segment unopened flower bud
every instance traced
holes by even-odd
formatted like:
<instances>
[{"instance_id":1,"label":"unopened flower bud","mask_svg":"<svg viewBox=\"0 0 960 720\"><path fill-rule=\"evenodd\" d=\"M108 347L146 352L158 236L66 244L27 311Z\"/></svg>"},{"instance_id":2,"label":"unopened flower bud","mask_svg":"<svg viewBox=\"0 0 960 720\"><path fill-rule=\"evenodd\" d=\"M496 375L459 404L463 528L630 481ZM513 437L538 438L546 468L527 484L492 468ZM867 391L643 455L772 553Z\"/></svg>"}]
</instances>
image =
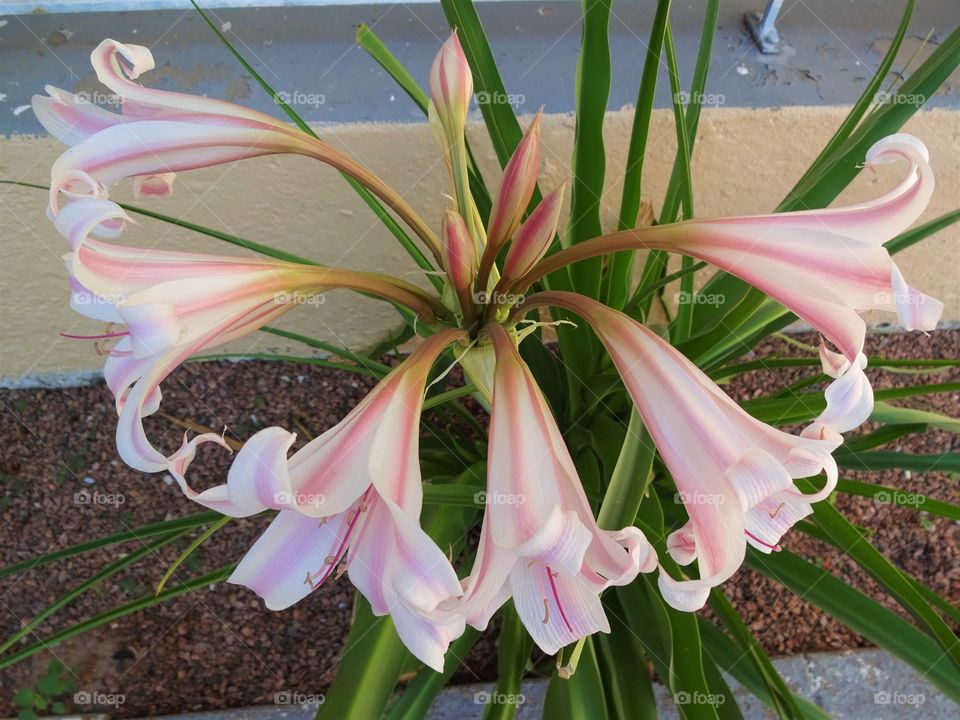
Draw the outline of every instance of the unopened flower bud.
<instances>
[{"instance_id":1,"label":"unopened flower bud","mask_svg":"<svg viewBox=\"0 0 960 720\"><path fill-rule=\"evenodd\" d=\"M448 276L455 289L459 291L469 288L473 280L476 262L476 248L474 240L469 233L465 222L459 214L449 209L444 212L441 233L441 242L445 267Z\"/></svg>"},{"instance_id":2,"label":"unopened flower bud","mask_svg":"<svg viewBox=\"0 0 960 720\"><path fill-rule=\"evenodd\" d=\"M516 233L511 243L503 268L503 277L512 280L520 278L532 268L545 254L556 232L562 206L566 181L542 200Z\"/></svg>"},{"instance_id":3,"label":"unopened flower bud","mask_svg":"<svg viewBox=\"0 0 960 720\"><path fill-rule=\"evenodd\" d=\"M430 72L429 83L433 102L440 120L449 135L462 134L473 93L473 84L472 75L457 35L454 31L435 56Z\"/></svg>"},{"instance_id":4,"label":"unopened flower bud","mask_svg":"<svg viewBox=\"0 0 960 720\"><path fill-rule=\"evenodd\" d=\"M540 147L540 122L541 114L539 111L505 168L502 183L492 209L488 228L487 241L492 248L499 248L511 237L518 227L535 189L539 169Z\"/></svg>"}]
</instances>

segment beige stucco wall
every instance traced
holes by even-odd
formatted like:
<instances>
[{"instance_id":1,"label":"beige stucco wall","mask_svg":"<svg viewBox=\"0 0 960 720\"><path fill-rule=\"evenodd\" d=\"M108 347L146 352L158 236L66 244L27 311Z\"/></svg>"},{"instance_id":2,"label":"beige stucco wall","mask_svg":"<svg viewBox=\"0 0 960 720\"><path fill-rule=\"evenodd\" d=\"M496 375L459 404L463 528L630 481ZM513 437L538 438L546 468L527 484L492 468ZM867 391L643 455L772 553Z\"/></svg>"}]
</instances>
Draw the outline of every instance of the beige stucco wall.
<instances>
[{"instance_id":1,"label":"beige stucco wall","mask_svg":"<svg viewBox=\"0 0 960 720\"><path fill-rule=\"evenodd\" d=\"M411 261L336 173L302 158L278 157L181 174L174 199L149 202L154 209L308 256L327 264L419 277ZM0 212L3 216L0 270L0 378L95 369L102 363L89 342L61 339L58 332L96 333L103 327L69 311L66 275L60 258L66 245L44 216L45 196L41 191L5 186L0 187ZM700 216L770 211L791 187L844 117L845 108L787 108L758 110L710 108L703 113L693 163L696 213ZM323 128L322 135L370 167L398 190L435 226L445 205L445 176L426 125L368 125ZM398 322L391 307L347 293L331 293L321 307L300 307L283 319L281 326L359 349L383 337ZM936 192L923 220L935 217L960 205L960 113L946 110L920 112L905 128L928 144L937 181ZM946 302L945 320L959 320L960 226L955 226L905 253L896 259L911 283ZM61 147L51 139L16 136L0 140L0 178L44 182ZM658 209L668 180L675 145L671 112L654 113L642 195ZM132 245L233 253L240 249L144 218L126 231L123 241ZM567 175L574 127L572 117L561 115L544 118L543 187L549 189ZM632 113L615 112L608 117L608 186L603 205L607 224L613 226ZM840 200L864 200L891 186L898 170L863 173ZM495 187L500 175L481 126L472 127L473 140L487 176ZM231 348L261 352L296 350L275 337L258 333ZM115 189L114 199L131 200L125 183Z\"/></svg>"}]
</instances>

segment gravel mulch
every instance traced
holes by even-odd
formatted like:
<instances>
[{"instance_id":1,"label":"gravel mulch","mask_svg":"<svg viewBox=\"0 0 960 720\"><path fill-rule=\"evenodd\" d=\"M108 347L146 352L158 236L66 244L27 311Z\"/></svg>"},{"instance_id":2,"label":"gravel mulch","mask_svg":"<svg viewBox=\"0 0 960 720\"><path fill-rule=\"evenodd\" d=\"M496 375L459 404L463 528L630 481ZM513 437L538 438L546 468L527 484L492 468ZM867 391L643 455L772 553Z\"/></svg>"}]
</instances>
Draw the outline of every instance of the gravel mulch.
<instances>
[{"instance_id":1,"label":"gravel mulch","mask_svg":"<svg viewBox=\"0 0 960 720\"><path fill-rule=\"evenodd\" d=\"M255 594L223 583L140 612L63 643L0 672L0 715L14 714L10 698L42 676L53 656L69 667L76 690L98 696L104 702L72 707L83 712L104 711L117 718L271 703L276 693L321 694L332 680L352 611L352 591L343 577L283 613L267 612ZM116 420L108 390L101 384L83 388L0 391L4 433L0 459L0 509L4 530L0 564L4 566L92 538L197 511L169 481L130 470L117 458L112 435ZM336 423L373 383L350 373L302 365L216 362L183 366L164 384L164 410L217 429L225 425L242 438L271 423L315 434ZM875 545L895 563L953 602L960 601L960 524L863 498L842 496L837 505L853 522L869 528ZM770 654L788 654L866 646L866 642L804 601L745 568L727 586L737 606ZM115 550L103 550L0 579L0 636L7 637L52 602L116 558ZM180 550L168 545L85 594L15 646L23 647L104 610L148 594ZM238 559L266 525L262 518L229 523L173 577L171 584ZM892 357L960 357L960 330L933 334L875 334L868 338L868 352ZM875 584L845 556L796 531L786 538L786 547L804 556L822 558L830 569L895 609ZM960 504L957 479L945 473L908 473L896 470L868 476L871 481ZM806 370L753 372L728 386L740 400L772 392L807 374ZM487 633L456 676L461 682L491 679L496 673L495 634ZM917 454L960 448L960 436L937 430L898 441L893 447ZM230 461L219 452L206 452L190 475L200 488L218 481ZM175 447L182 430L160 417L147 421L147 433L161 447ZM960 417L960 392L925 397L923 407ZM916 382L915 376L872 371L875 387L892 387ZM757 348L757 357L798 355L803 351L778 340ZM928 382L957 381L960 371L951 370L926 376ZM109 705L111 692L123 694L123 705ZM853 471L844 476L865 479Z\"/></svg>"}]
</instances>

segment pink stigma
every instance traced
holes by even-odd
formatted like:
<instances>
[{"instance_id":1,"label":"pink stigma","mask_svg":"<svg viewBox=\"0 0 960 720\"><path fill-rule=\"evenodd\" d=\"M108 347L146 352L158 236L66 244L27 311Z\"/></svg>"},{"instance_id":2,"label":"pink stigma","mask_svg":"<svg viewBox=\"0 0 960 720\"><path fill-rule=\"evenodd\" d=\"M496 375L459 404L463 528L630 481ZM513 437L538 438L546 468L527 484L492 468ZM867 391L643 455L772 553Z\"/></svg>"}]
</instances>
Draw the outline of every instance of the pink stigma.
<instances>
[{"instance_id":1,"label":"pink stigma","mask_svg":"<svg viewBox=\"0 0 960 720\"><path fill-rule=\"evenodd\" d=\"M749 531L745 530L745 534L753 540L759 544L765 546L773 551L778 552L782 550L780 544L772 545L760 539Z\"/></svg>"},{"instance_id":2,"label":"pink stigma","mask_svg":"<svg viewBox=\"0 0 960 720\"><path fill-rule=\"evenodd\" d=\"M574 632L572 626L568 620L561 603L552 572L549 566L545 566L547 577L555 603L564 622L567 628L571 633Z\"/></svg>"},{"instance_id":3,"label":"pink stigma","mask_svg":"<svg viewBox=\"0 0 960 720\"><path fill-rule=\"evenodd\" d=\"M313 583L312 590L319 588L329 577L343 556L347 547L349 540L362 512L366 510L365 502L370 491L369 487L364 494L351 510L352 516L335 552L332 556L333 560L326 563L326 566L320 579Z\"/></svg>"}]
</instances>

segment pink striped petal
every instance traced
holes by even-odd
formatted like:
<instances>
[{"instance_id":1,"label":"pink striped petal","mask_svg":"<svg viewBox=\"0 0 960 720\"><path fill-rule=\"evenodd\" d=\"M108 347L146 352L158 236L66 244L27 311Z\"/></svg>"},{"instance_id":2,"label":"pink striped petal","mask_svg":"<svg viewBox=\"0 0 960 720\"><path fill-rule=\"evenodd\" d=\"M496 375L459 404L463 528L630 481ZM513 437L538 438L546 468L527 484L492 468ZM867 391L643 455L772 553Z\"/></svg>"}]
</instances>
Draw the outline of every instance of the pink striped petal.
<instances>
[{"instance_id":1,"label":"pink striped petal","mask_svg":"<svg viewBox=\"0 0 960 720\"><path fill-rule=\"evenodd\" d=\"M566 181L542 200L516 233L511 243L503 268L502 277L511 280L517 279L529 271L545 254L556 233L566 185Z\"/></svg>"},{"instance_id":2,"label":"pink striped petal","mask_svg":"<svg viewBox=\"0 0 960 720\"><path fill-rule=\"evenodd\" d=\"M536 186L539 170L540 146L540 126L541 112L538 112L505 168L500 188L495 198L488 225L487 242L492 248L498 248L511 238L519 226L529 204Z\"/></svg>"},{"instance_id":3,"label":"pink striped petal","mask_svg":"<svg viewBox=\"0 0 960 720\"><path fill-rule=\"evenodd\" d=\"M510 575L510 585L516 610L528 632L541 650L548 655L555 654L563 647L597 632L610 633L610 628L599 596L592 587L578 576L566 576L562 574L552 574L550 568L538 563L530 565L521 562L514 565Z\"/></svg>"},{"instance_id":4,"label":"pink striped petal","mask_svg":"<svg viewBox=\"0 0 960 720\"><path fill-rule=\"evenodd\" d=\"M283 610L298 602L312 591L313 585L309 578L332 552L338 535L345 521L345 513L323 522L291 510L282 510L243 558L227 582L248 587L264 599L267 608L271 610Z\"/></svg>"}]
</instances>

